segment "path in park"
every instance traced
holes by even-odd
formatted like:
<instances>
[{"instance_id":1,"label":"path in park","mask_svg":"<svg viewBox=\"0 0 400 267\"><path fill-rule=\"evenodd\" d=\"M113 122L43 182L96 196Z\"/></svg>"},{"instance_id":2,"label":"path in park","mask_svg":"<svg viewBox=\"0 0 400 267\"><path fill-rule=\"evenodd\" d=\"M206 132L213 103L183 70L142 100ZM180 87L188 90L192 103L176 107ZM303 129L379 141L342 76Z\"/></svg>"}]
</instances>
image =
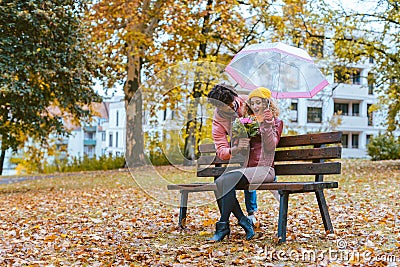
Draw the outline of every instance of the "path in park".
<instances>
[{"instance_id":1,"label":"path in park","mask_svg":"<svg viewBox=\"0 0 400 267\"><path fill-rule=\"evenodd\" d=\"M55 178L69 176L75 176L80 174L83 172L73 172L69 173L61 173L49 175L44 175L28 176L6 177L2 178L0 175L0 185L5 184L9 184L26 181L29 180L35 180L47 178ZM127 172L130 170L126 169L120 169L116 170L109 170L106 172ZM103 171L94 171L97 172L105 172Z\"/></svg>"},{"instance_id":2,"label":"path in park","mask_svg":"<svg viewBox=\"0 0 400 267\"><path fill-rule=\"evenodd\" d=\"M12 177L0 178L0 185L3 184L9 184L14 183L21 182L29 180L35 180L39 179L50 178L58 177L61 175L43 175L41 176L24 176ZM71 174L64 174L61 176L69 176L73 174ZM76 176L76 173L75 174Z\"/></svg>"}]
</instances>

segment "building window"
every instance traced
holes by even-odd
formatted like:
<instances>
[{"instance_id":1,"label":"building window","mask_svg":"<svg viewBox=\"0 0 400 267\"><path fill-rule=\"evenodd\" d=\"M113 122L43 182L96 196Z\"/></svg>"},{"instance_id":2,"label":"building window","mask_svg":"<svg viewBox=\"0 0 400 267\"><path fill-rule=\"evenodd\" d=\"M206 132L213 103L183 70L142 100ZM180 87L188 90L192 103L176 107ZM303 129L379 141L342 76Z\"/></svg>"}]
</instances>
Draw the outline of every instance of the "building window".
<instances>
[{"instance_id":1,"label":"building window","mask_svg":"<svg viewBox=\"0 0 400 267\"><path fill-rule=\"evenodd\" d=\"M366 135L366 145L368 145L370 143L372 135Z\"/></svg>"},{"instance_id":2,"label":"building window","mask_svg":"<svg viewBox=\"0 0 400 267\"><path fill-rule=\"evenodd\" d=\"M344 148L348 148L348 134L343 134L342 137L342 147Z\"/></svg>"},{"instance_id":3,"label":"building window","mask_svg":"<svg viewBox=\"0 0 400 267\"><path fill-rule=\"evenodd\" d=\"M102 132L102 141L106 141L106 132Z\"/></svg>"},{"instance_id":4,"label":"building window","mask_svg":"<svg viewBox=\"0 0 400 267\"><path fill-rule=\"evenodd\" d=\"M373 112L369 112L370 108L372 105L373 104L367 104L367 114L368 122L368 126L373 126Z\"/></svg>"},{"instance_id":5,"label":"building window","mask_svg":"<svg viewBox=\"0 0 400 267\"><path fill-rule=\"evenodd\" d=\"M360 116L360 112L359 110L360 108L360 104L358 103L353 103L352 106L352 116Z\"/></svg>"},{"instance_id":6,"label":"building window","mask_svg":"<svg viewBox=\"0 0 400 267\"><path fill-rule=\"evenodd\" d=\"M163 115L163 120L165 121L167 118L167 111L165 108Z\"/></svg>"},{"instance_id":7,"label":"building window","mask_svg":"<svg viewBox=\"0 0 400 267\"><path fill-rule=\"evenodd\" d=\"M119 126L119 111L116 111L116 126Z\"/></svg>"},{"instance_id":8,"label":"building window","mask_svg":"<svg viewBox=\"0 0 400 267\"><path fill-rule=\"evenodd\" d=\"M116 141L115 139L116 143L115 141L115 147L118 147L118 144L119 134L120 133L116 132Z\"/></svg>"},{"instance_id":9,"label":"building window","mask_svg":"<svg viewBox=\"0 0 400 267\"><path fill-rule=\"evenodd\" d=\"M321 123L322 121L322 108L316 107L308 107L307 110L307 122L310 123Z\"/></svg>"},{"instance_id":10,"label":"building window","mask_svg":"<svg viewBox=\"0 0 400 267\"><path fill-rule=\"evenodd\" d=\"M324 39L322 38L315 38L317 39L313 39L310 45L310 47L309 51L311 56L313 57L317 57L322 58L323 56L324 43Z\"/></svg>"},{"instance_id":11,"label":"building window","mask_svg":"<svg viewBox=\"0 0 400 267\"><path fill-rule=\"evenodd\" d=\"M111 132L109 135L109 147L112 147L113 145L113 135Z\"/></svg>"},{"instance_id":12,"label":"building window","mask_svg":"<svg viewBox=\"0 0 400 267\"><path fill-rule=\"evenodd\" d=\"M360 85L361 83L361 70L359 69L353 69L351 70L350 79L351 83L355 85Z\"/></svg>"},{"instance_id":13,"label":"building window","mask_svg":"<svg viewBox=\"0 0 400 267\"><path fill-rule=\"evenodd\" d=\"M361 83L361 69L355 68L335 67L334 74L334 78L336 83L344 83L349 84L360 85Z\"/></svg>"},{"instance_id":14,"label":"building window","mask_svg":"<svg viewBox=\"0 0 400 267\"><path fill-rule=\"evenodd\" d=\"M145 110L143 110L142 115L142 125L148 125L147 121L145 120L147 120L147 116L148 112Z\"/></svg>"},{"instance_id":15,"label":"building window","mask_svg":"<svg viewBox=\"0 0 400 267\"><path fill-rule=\"evenodd\" d=\"M352 148L358 148L359 146L359 135L357 134L352 134Z\"/></svg>"},{"instance_id":16,"label":"building window","mask_svg":"<svg viewBox=\"0 0 400 267\"><path fill-rule=\"evenodd\" d=\"M349 106L347 103L334 103L334 113L338 115L348 116L348 112Z\"/></svg>"},{"instance_id":17,"label":"building window","mask_svg":"<svg viewBox=\"0 0 400 267\"><path fill-rule=\"evenodd\" d=\"M298 120L298 103L294 102L291 103L290 112L290 121L293 122L297 122Z\"/></svg>"},{"instance_id":18,"label":"building window","mask_svg":"<svg viewBox=\"0 0 400 267\"><path fill-rule=\"evenodd\" d=\"M93 132L85 132L84 134L84 138L90 140L94 140L95 138L95 133Z\"/></svg>"},{"instance_id":19,"label":"building window","mask_svg":"<svg viewBox=\"0 0 400 267\"><path fill-rule=\"evenodd\" d=\"M375 57L371 56L369 58L369 63L372 64L374 63L374 58Z\"/></svg>"},{"instance_id":20,"label":"building window","mask_svg":"<svg viewBox=\"0 0 400 267\"><path fill-rule=\"evenodd\" d=\"M296 30L292 32L292 40L293 46L294 46L299 48L303 46L303 41L304 37L302 36L302 32L300 31L296 31Z\"/></svg>"},{"instance_id":21,"label":"building window","mask_svg":"<svg viewBox=\"0 0 400 267\"><path fill-rule=\"evenodd\" d=\"M373 95L374 93L375 82L375 78L373 73L369 73L367 78L368 82L368 93L369 95Z\"/></svg>"},{"instance_id":22,"label":"building window","mask_svg":"<svg viewBox=\"0 0 400 267\"><path fill-rule=\"evenodd\" d=\"M340 66L336 66L335 68L334 66L334 82L337 83L348 83L348 76L349 76L346 68Z\"/></svg>"}]
</instances>

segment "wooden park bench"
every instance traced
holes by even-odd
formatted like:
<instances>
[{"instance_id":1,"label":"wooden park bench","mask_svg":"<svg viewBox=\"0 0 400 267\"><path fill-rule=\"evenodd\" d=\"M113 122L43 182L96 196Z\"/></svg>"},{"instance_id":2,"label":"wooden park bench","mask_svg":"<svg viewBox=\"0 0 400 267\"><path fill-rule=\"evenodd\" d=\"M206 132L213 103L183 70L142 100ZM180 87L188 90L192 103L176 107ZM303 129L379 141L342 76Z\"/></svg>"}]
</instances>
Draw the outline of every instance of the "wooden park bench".
<instances>
[{"instance_id":1,"label":"wooden park bench","mask_svg":"<svg viewBox=\"0 0 400 267\"><path fill-rule=\"evenodd\" d=\"M275 153L275 171L280 181L282 176L299 176L311 175L315 176L314 181L278 182L256 185L256 190L278 190L280 197L280 203L278 225L278 236L279 242L286 242L286 234L289 194L299 193L315 192L323 222L326 231L333 233L333 228L324 195L324 189L338 188L338 182L332 181L324 181L324 175L341 173L341 163L333 160L341 158L341 144L342 132L328 132L324 133L320 133L290 136L282 136ZM201 155L197 162L197 177L214 177L214 182L223 172L239 168L243 163L243 158L237 157L227 161L219 159L216 155L214 144L204 144L199 147ZM186 223L188 194L193 192L212 191L216 192L216 187L215 183L193 183L189 184L172 184L168 185L168 190L179 190L181 194L179 221L179 226L184 228ZM254 186L251 185L246 188L236 188L239 189L254 189ZM219 206L221 201L217 201Z\"/></svg>"}]
</instances>

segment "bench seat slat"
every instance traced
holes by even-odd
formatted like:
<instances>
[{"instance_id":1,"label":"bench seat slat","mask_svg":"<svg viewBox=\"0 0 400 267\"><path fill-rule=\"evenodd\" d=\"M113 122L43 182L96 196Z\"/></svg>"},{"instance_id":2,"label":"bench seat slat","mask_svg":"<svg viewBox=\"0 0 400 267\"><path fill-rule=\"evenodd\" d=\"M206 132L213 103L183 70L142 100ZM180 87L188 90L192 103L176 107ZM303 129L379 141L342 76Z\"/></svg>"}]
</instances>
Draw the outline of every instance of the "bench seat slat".
<instances>
[{"instance_id":1,"label":"bench seat slat","mask_svg":"<svg viewBox=\"0 0 400 267\"><path fill-rule=\"evenodd\" d=\"M306 175L329 174L340 174L341 170L341 162L327 162L325 163L315 163L293 164L283 164L275 165L275 172L277 176L282 175ZM209 168L199 169L197 173L197 177L215 177L219 176L228 171L237 169L239 167L213 167Z\"/></svg>"},{"instance_id":2,"label":"bench seat slat","mask_svg":"<svg viewBox=\"0 0 400 267\"><path fill-rule=\"evenodd\" d=\"M281 190L300 191L304 192L333 188L338 188L338 182L333 182L326 181L324 182L283 182L269 183L249 185L248 187L236 188L240 190L247 189L254 190L252 189L263 190ZM190 192L213 191L217 190L215 183L198 183L196 184L171 184L167 186L168 190L185 190Z\"/></svg>"}]
</instances>

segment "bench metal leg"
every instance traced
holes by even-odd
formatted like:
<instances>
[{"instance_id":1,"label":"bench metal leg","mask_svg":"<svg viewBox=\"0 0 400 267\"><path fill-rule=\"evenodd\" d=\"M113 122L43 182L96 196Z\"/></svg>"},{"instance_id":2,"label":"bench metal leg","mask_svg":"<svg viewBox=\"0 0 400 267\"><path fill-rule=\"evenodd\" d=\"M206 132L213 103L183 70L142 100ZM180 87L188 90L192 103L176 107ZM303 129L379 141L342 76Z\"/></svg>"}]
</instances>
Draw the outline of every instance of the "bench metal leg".
<instances>
[{"instance_id":1,"label":"bench metal leg","mask_svg":"<svg viewBox=\"0 0 400 267\"><path fill-rule=\"evenodd\" d=\"M180 206L179 221L178 223L181 228L185 228L186 224L187 207L188 195L189 192L184 190L181 190L181 199Z\"/></svg>"},{"instance_id":2,"label":"bench metal leg","mask_svg":"<svg viewBox=\"0 0 400 267\"><path fill-rule=\"evenodd\" d=\"M329 233L333 233L334 232L332 224L330 218L327 205L325 199L323 190L319 190L315 192L319 207L320 211L323 221L325 229L325 230L331 232Z\"/></svg>"},{"instance_id":3,"label":"bench metal leg","mask_svg":"<svg viewBox=\"0 0 400 267\"><path fill-rule=\"evenodd\" d=\"M279 243L282 243L286 241L286 230L287 224L288 206L289 192L287 191L283 191L279 190L280 198L280 206L279 210L278 229L278 235Z\"/></svg>"}]
</instances>

